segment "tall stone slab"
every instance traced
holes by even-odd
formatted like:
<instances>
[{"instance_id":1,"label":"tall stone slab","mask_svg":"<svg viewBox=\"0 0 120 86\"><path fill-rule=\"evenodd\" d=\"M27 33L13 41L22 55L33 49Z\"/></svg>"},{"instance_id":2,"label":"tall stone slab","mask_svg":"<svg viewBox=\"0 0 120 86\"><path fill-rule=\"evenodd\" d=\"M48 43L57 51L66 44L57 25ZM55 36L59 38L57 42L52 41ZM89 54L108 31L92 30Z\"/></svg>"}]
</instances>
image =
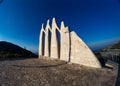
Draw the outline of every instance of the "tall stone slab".
<instances>
[{"instance_id":1,"label":"tall stone slab","mask_svg":"<svg viewBox=\"0 0 120 86\"><path fill-rule=\"evenodd\" d=\"M57 33L56 32L58 31L56 31L58 27L57 26L55 19L56 18L53 18L52 23L52 30L51 43L51 52L50 57L52 58L56 58L57 60L59 56L57 55L59 55L58 48L58 42Z\"/></svg>"},{"instance_id":2,"label":"tall stone slab","mask_svg":"<svg viewBox=\"0 0 120 86\"><path fill-rule=\"evenodd\" d=\"M70 53L70 42L69 31L68 27L66 27L64 26L64 22L61 22L61 40L60 53L60 59L65 61L69 61Z\"/></svg>"},{"instance_id":3,"label":"tall stone slab","mask_svg":"<svg viewBox=\"0 0 120 86\"><path fill-rule=\"evenodd\" d=\"M70 32L71 38L71 51L70 62L80 64L87 66L96 67L97 68L101 68L100 62L98 60L89 48L77 35L75 32Z\"/></svg>"},{"instance_id":4,"label":"tall stone slab","mask_svg":"<svg viewBox=\"0 0 120 86\"><path fill-rule=\"evenodd\" d=\"M42 56L43 56L44 50L43 51L44 46L43 42L44 44L43 40L44 42L43 38L44 34L44 28L43 27L44 25L42 23L42 27L40 32L39 43L39 59L41 55Z\"/></svg>"},{"instance_id":5,"label":"tall stone slab","mask_svg":"<svg viewBox=\"0 0 120 86\"><path fill-rule=\"evenodd\" d=\"M50 28L49 21L48 19L47 24L45 30L46 34L45 35L45 40L44 53L45 53L44 56L49 57L50 55L49 46L50 48L49 43L49 30Z\"/></svg>"}]
</instances>

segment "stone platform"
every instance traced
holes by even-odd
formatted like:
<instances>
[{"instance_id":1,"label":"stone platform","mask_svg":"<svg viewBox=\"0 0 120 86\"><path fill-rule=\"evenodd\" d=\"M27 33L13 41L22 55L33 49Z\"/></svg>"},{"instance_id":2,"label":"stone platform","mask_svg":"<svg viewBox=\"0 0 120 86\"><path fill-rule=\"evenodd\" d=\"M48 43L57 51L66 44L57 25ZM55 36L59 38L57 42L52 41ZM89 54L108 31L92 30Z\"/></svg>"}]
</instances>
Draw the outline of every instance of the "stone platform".
<instances>
[{"instance_id":1,"label":"stone platform","mask_svg":"<svg viewBox=\"0 0 120 86\"><path fill-rule=\"evenodd\" d=\"M43 59L38 60L38 59L21 59L17 60L6 60L0 61L0 86L115 86L115 82L116 83L118 69L117 68L113 69L100 68L88 67L80 65L74 64L68 64L64 61L57 60Z\"/></svg>"}]
</instances>

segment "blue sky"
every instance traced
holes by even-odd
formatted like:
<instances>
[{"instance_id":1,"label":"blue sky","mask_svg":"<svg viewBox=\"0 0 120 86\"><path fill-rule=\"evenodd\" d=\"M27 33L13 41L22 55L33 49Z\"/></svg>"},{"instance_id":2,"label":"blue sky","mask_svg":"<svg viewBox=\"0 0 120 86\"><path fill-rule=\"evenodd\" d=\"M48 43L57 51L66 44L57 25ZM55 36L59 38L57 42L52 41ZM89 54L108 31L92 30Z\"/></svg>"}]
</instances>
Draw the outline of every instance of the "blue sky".
<instances>
[{"instance_id":1,"label":"blue sky","mask_svg":"<svg viewBox=\"0 0 120 86\"><path fill-rule=\"evenodd\" d=\"M105 46L118 40L120 40L120 0L3 0L0 4L0 41L8 41L26 48L32 51L37 52L38 48L38 44L39 34L42 22L46 24L47 19L53 20L51 18L55 17L59 27L61 21L64 21L66 26L69 26L71 30L73 30L89 45L92 49L96 49Z\"/></svg>"}]
</instances>

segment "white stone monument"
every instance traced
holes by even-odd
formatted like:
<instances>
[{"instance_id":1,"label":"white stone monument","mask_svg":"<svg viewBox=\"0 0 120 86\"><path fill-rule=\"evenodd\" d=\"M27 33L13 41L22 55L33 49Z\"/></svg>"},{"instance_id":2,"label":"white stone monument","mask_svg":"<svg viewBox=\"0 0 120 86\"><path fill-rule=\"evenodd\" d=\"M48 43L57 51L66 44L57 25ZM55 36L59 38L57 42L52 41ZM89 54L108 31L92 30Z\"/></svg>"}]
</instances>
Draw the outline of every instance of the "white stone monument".
<instances>
[{"instance_id":1,"label":"white stone monument","mask_svg":"<svg viewBox=\"0 0 120 86\"><path fill-rule=\"evenodd\" d=\"M48 19L47 24L44 30L44 24L42 24L42 27L40 32L39 43L39 59L41 55L44 58L50 58L63 60L69 62L75 63L83 65L88 66L99 68L101 68L101 65L97 58L92 52L90 49L82 40L74 31L70 32L69 33L69 28L67 27L65 27L64 22L61 22L61 27L59 28L56 23L55 18L53 18L52 22L52 26L51 28L49 24L49 20ZM57 30L60 34L60 38L59 36L60 39L58 39L58 35ZM60 44L60 46L57 45ZM59 40L61 41L58 41Z\"/></svg>"}]
</instances>

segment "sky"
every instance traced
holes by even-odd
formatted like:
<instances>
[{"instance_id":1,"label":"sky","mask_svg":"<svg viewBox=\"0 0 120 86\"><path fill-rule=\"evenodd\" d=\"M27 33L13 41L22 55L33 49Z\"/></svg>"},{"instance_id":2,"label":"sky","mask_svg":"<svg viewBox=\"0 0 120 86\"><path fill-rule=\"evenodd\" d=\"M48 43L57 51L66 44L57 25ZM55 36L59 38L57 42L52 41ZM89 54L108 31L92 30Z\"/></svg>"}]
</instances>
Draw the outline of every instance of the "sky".
<instances>
[{"instance_id":1,"label":"sky","mask_svg":"<svg viewBox=\"0 0 120 86\"><path fill-rule=\"evenodd\" d=\"M46 23L49 18L51 23L53 17L55 17L57 22L58 26L60 26L60 22L63 21L65 22L65 25L69 27L71 31L75 31L81 39L82 38L91 49L97 49L105 46L109 44L117 41L120 40L120 0L0 0L0 41L6 41L11 42L18 45L34 52L38 52L39 37L39 33L41 28L42 23L46 24Z\"/></svg>"}]
</instances>

